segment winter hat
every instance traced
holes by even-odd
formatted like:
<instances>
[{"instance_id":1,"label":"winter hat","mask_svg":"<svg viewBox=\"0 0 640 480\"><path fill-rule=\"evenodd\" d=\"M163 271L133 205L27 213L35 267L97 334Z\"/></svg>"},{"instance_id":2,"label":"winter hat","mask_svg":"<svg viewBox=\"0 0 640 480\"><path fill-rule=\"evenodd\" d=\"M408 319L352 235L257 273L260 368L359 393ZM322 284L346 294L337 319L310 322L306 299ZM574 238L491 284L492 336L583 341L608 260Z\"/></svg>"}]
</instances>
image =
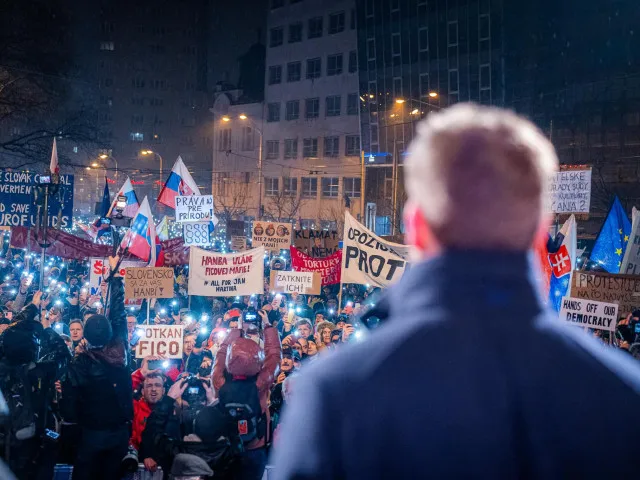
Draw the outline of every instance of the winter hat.
<instances>
[{"instance_id":1,"label":"winter hat","mask_svg":"<svg viewBox=\"0 0 640 480\"><path fill-rule=\"evenodd\" d=\"M100 348L105 346L111 339L113 334L111 325L108 319L103 315L96 314L89 317L86 321L84 329L84 337L92 348Z\"/></svg>"},{"instance_id":2,"label":"winter hat","mask_svg":"<svg viewBox=\"0 0 640 480\"><path fill-rule=\"evenodd\" d=\"M213 471L203 459L195 455L189 454L184 454L180 453L175 457L171 471L171 474L175 477L209 476L213 475Z\"/></svg>"},{"instance_id":3,"label":"winter hat","mask_svg":"<svg viewBox=\"0 0 640 480\"><path fill-rule=\"evenodd\" d=\"M226 370L232 375L250 377L256 375L261 370L264 359L264 353L257 343L250 339L246 338L238 338L228 348L226 359Z\"/></svg>"},{"instance_id":4,"label":"winter hat","mask_svg":"<svg viewBox=\"0 0 640 480\"><path fill-rule=\"evenodd\" d=\"M40 336L43 331L43 327L39 322L32 320L22 320L24 321L15 322L10 325L0 337L5 356L9 363L16 364L23 364L38 360L40 345Z\"/></svg>"},{"instance_id":5,"label":"winter hat","mask_svg":"<svg viewBox=\"0 0 640 480\"><path fill-rule=\"evenodd\" d=\"M212 406L201 409L196 416L194 423L194 432L201 440L204 444L215 444L221 436L225 435L228 422L228 418L226 412L217 404Z\"/></svg>"}]
</instances>

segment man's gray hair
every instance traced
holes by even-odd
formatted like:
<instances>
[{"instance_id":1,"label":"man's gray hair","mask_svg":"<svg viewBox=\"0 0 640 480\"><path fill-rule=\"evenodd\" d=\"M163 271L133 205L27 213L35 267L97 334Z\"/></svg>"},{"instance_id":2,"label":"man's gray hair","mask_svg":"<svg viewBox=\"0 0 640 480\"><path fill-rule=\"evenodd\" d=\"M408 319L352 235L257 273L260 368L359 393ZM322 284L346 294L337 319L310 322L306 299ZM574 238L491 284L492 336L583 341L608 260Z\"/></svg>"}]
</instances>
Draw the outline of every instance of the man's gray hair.
<instances>
[{"instance_id":1,"label":"man's gray hair","mask_svg":"<svg viewBox=\"0 0 640 480\"><path fill-rule=\"evenodd\" d=\"M509 111L470 104L459 104L441 112L432 114L418 125L416 138L411 144L405 168L406 184L409 198L418 205L436 238L443 247L489 249L526 250L531 246L537 229L544 216L544 198L550 176L558 170L558 160L552 145L531 122Z\"/></svg>"}]
</instances>

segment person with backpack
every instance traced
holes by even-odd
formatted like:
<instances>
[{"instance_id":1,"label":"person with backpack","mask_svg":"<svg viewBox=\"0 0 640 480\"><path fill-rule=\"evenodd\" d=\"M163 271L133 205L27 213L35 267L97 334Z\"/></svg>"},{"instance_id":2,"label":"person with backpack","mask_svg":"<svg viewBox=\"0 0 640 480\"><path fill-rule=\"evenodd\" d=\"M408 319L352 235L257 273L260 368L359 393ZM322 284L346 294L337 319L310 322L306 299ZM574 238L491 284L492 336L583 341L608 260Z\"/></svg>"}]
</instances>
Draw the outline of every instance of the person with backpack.
<instances>
[{"instance_id":1,"label":"person with backpack","mask_svg":"<svg viewBox=\"0 0 640 480\"><path fill-rule=\"evenodd\" d=\"M108 316L93 314L85 322L84 335L86 344L82 346L69 368L68 377L62 385L61 405L65 419L79 424L81 428L81 440L74 466L73 480L94 479L117 479L121 461L127 453L133 416L132 383L128 363L128 339L124 300L123 278L113 276L119 265L119 257L108 257L112 273L107 280L109 284L109 305Z\"/></svg>"},{"instance_id":2,"label":"person with backpack","mask_svg":"<svg viewBox=\"0 0 640 480\"><path fill-rule=\"evenodd\" d=\"M265 311L260 311L264 338L264 351L255 341L242 337L243 332L240 328L232 329L222 343L217 353L213 374L213 380L220 406L229 416L231 422L235 424L246 450L242 455L239 478L249 480L261 479L267 461L266 446L269 441L269 429L270 417L268 409L268 395L280 362L281 348L277 329L272 326Z\"/></svg>"}]
</instances>

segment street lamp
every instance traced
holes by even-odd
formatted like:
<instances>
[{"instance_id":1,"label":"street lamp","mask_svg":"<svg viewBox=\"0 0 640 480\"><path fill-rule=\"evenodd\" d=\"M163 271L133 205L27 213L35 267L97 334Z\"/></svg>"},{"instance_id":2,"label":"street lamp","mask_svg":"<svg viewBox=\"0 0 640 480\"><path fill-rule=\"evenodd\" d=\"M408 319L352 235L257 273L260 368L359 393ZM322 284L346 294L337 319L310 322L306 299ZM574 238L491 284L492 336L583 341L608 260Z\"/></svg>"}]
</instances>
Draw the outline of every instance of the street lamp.
<instances>
[{"instance_id":1,"label":"street lamp","mask_svg":"<svg viewBox=\"0 0 640 480\"><path fill-rule=\"evenodd\" d=\"M225 116L222 117L222 121L225 122L229 122L230 120L230 118L229 117L225 115Z\"/></svg>"},{"instance_id":2,"label":"street lamp","mask_svg":"<svg viewBox=\"0 0 640 480\"><path fill-rule=\"evenodd\" d=\"M118 163L116 159L112 156L111 155L106 153L102 153L97 157L102 160L106 160L110 159L113 160L115 167L115 177L117 181L118 175ZM106 166L105 168L105 173L106 171Z\"/></svg>"},{"instance_id":3,"label":"street lamp","mask_svg":"<svg viewBox=\"0 0 640 480\"><path fill-rule=\"evenodd\" d=\"M401 104L405 103L405 100L402 98L398 98L394 101L398 104Z\"/></svg>"},{"instance_id":4,"label":"street lamp","mask_svg":"<svg viewBox=\"0 0 640 480\"><path fill-rule=\"evenodd\" d=\"M160 172L160 184L162 184L163 172L163 159L161 155L156 152L146 149L148 150L143 150L139 153L144 156L153 155L157 156L159 160Z\"/></svg>"},{"instance_id":5,"label":"street lamp","mask_svg":"<svg viewBox=\"0 0 640 480\"><path fill-rule=\"evenodd\" d=\"M433 91L432 91L428 93L429 97L433 98L437 98L439 96L437 92Z\"/></svg>"},{"instance_id":6,"label":"street lamp","mask_svg":"<svg viewBox=\"0 0 640 480\"><path fill-rule=\"evenodd\" d=\"M258 164L258 184L259 188L258 197L258 205L256 215L256 220L261 216L262 206L263 165L263 133L261 129L256 126L255 121L251 120L244 114L240 114L239 118L244 121L249 121L252 125L255 130L259 133L259 141Z\"/></svg>"}]
</instances>

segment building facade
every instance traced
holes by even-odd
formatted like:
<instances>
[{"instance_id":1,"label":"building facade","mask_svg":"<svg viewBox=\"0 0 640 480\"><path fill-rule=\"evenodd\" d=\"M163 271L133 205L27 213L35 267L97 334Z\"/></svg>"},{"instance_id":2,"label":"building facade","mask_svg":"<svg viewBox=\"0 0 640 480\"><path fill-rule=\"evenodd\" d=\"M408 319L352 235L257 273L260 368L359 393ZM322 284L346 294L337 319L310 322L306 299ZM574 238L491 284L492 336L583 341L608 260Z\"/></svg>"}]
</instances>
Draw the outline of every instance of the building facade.
<instances>
[{"instance_id":1,"label":"building facade","mask_svg":"<svg viewBox=\"0 0 640 480\"><path fill-rule=\"evenodd\" d=\"M402 229L401 212L404 200L402 159L413 137L416 122L431 112L461 101L470 101L486 104L502 104L504 96L501 31L501 0L479 0L471 2L451 0L357 0L358 46L362 133L365 169L365 219L367 225L381 235L398 235Z\"/></svg>"},{"instance_id":2,"label":"building facade","mask_svg":"<svg viewBox=\"0 0 640 480\"><path fill-rule=\"evenodd\" d=\"M355 3L350 0L271 0L268 17L263 139L263 161L262 210L263 217L299 221L303 227L324 228L340 228L346 207L356 216L361 216L361 160Z\"/></svg>"}]
</instances>

